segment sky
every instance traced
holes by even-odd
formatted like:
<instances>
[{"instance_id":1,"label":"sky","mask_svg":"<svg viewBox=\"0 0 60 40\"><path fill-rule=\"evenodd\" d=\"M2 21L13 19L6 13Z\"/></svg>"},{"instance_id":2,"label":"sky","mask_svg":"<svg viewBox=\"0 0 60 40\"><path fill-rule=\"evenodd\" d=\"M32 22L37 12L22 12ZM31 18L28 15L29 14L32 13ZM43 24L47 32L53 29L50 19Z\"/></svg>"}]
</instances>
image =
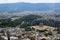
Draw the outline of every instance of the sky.
<instances>
[{"instance_id":1,"label":"sky","mask_svg":"<svg viewBox=\"0 0 60 40\"><path fill-rule=\"evenodd\" d=\"M60 3L60 0L0 0L0 3L11 3L22 2L34 3Z\"/></svg>"}]
</instances>

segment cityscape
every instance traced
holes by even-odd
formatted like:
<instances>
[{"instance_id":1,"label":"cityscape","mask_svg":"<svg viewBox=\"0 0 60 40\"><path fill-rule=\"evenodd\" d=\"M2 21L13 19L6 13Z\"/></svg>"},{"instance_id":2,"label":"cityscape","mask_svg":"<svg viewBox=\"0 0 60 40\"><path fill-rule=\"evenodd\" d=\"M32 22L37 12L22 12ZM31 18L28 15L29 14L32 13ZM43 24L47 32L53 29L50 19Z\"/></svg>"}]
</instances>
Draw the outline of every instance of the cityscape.
<instances>
[{"instance_id":1,"label":"cityscape","mask_svg":"<svg viewBox=\"0 0 60 40\"><path fill-rule=\"evenodd\" d=\"M25 28L15 27L11 28L11 27L4 28L0 28L0 40L60 40L60 28L58 31L58 28L54 27L47 26L40 24L42 25L35 26L31 26L31 28L26 30Z\"/></svg>"},{"instance_id":2,"label":"cityscape","mask_svg":"<svg viewBox=\"0 0 60 40\"><path fill-rule=\"evenodd\" d=\"M0 0L0 40L60 40L60 0Z\"/></svg>"}]
</instances>

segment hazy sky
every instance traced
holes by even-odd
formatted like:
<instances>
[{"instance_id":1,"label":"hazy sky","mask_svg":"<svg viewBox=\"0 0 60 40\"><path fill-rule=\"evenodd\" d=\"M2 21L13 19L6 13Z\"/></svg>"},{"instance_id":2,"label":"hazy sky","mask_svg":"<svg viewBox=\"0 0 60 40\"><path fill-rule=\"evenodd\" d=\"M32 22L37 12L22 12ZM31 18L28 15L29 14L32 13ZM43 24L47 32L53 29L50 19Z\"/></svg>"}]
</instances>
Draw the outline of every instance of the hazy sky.
<instances>
[{"instance_id":1,"label":"hazy sky","mask_svg":"<svg viewBox=\"0 0 60 40\"><path fill-rule=\"evenodd\" d=\"M60 3L60 0L0 0L0 3L10 3L21 2L25 2L36 3Z\"/></svg>"}]
</instances>

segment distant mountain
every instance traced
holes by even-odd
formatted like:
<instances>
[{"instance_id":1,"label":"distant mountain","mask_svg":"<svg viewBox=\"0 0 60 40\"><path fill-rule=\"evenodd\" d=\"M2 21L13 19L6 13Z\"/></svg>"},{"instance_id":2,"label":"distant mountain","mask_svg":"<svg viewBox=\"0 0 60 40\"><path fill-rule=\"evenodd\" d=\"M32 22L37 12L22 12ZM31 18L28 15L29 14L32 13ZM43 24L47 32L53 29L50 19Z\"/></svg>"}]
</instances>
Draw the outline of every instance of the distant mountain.
<instances>
[{"instance_id":1,"label":"distant mountain","mask_svg":"<svg viewBox=\"0 0 60 40\"><path fill-rule=\"evenodd\" d=\"M21 2L23 3L12 3L4 4L0 4L0 12L16 12L29 11L53 11L57 10L55 9L60 10L60 3L25 3Z\"/></svg>"}]
</instances>

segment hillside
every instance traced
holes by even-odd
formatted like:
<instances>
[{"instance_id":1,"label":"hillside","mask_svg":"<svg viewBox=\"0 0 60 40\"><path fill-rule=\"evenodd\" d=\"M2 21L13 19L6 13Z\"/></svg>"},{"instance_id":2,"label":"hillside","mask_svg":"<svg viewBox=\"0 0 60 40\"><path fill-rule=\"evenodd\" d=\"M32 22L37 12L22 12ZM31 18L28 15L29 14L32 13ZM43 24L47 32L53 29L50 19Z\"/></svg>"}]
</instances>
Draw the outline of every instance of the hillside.
<instances>
[{"instance_id":1,"label":"hillside","mask_svg":"<svg viewBox=\"0 0 60 40\"><path fill-rule=\"evenodd\" d=\"M43 19L43 17L38 15L31 15L33 14L25 16L24 16L20 18L13 21L9 18L10 19L0 19L0 27L15 27L19 25L22 27L23 25L23 27L28 26L33 26L41 24L39 23L44 23L42 24L52 26L56 27L60 27L60 21L57 21L56 19L56 21L52 19Z\"/></svg>"}]
</instances>

